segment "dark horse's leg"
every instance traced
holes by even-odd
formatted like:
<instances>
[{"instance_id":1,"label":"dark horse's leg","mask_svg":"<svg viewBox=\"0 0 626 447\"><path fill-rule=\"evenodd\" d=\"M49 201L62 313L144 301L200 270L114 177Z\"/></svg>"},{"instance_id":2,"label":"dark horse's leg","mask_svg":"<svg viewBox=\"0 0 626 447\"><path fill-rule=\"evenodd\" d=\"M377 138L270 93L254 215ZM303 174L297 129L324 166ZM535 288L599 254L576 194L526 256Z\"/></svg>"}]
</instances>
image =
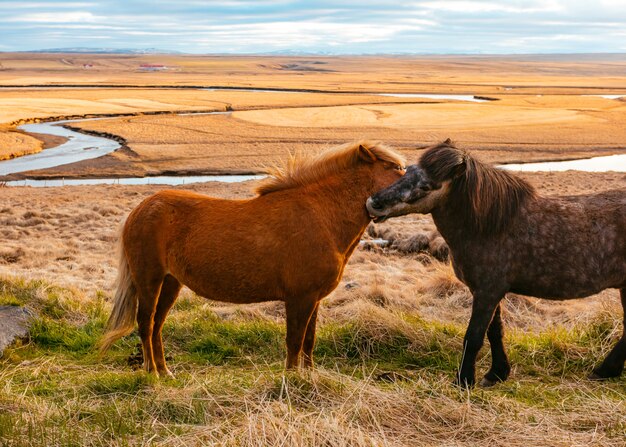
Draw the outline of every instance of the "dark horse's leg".
<instances>
[{"instance_id":1,"label":"dark horse's leg","mask_svg":"<svg viewBox=\"0 0 626 447\"><path fill-rule=\"evenodd\" d=\"M597 380L620 376L624 368L624 363L626 360L626 288L622 288L620 291L623 310L624 314L623 319L623 332L622 336L600 366L593 371L593 373L588 377L593 380Z\"/></svg>"},{"instance_id":2,"label":"dark horse's leg","mask_svg":"<svg viewBox=\"0 0 626 447\"><path fill-rule=\"evenodd\" d=\"M166 365L162 340L162 328L168 313L175 301L181 288L181 283L170 275L166 275L161 290L157 303L156 312L154 318L154 326L152 334L152 343L153 355L157 370L160 375L174 377Z\"/></svg>"},{"instance_id":3,"label":"dark horse's leg","mask_svg":"<svg viewBox=\"0 0 626 447\"><path fill-rule=\"evenodd\" d=\"M286 322L287 330L286 339L287 351L286 368L290 369L299 368L300 360L306 329L317 304L317 299L310 297L299 297L286 302Z\"/></svg>"},{"instance_id":4,"label":"dark horse's leg","mask_svg":"<svg viewBox=\"0 0 626 447\"><path fill-rule=\"evenodd\" d=\"M472 387L475 383L475 364L476 358L483 344L486 332L491 322L497 307L504 294L489 294L478 292L474 294L471 318L464 339L464 347L461 365L456 381L456 383L462 387Z\"/></svg>"},{"instance_id":5,"label":"dark horse's leg","mask_svg":"<svg viewBox=\"0 0 626 447\"><path fill-rule=\"evenodd\" d=\"M481 382L481 385L486 387L491 386L500 381L504 381L508 378L510 371L510 366L503 342L503 323L501 317L501 302L497 306L492 320L487 331L487 336L490 343L492 358L492 366Z\"/></svg>"},{"instance_id":6,"label":"dark horse's leg","mask_svg":"<svg viewBox=\"0 0 626 447\"><path fill-rule=\"evenodd\" d=\"M313 366L313 356L312 352L314 347L315 340L316 326L317 315L319 306L319 302L317 302L314 310L309 320L305 335L303 346L303 367L309 368Z\"/></svg>"}]
</instances>

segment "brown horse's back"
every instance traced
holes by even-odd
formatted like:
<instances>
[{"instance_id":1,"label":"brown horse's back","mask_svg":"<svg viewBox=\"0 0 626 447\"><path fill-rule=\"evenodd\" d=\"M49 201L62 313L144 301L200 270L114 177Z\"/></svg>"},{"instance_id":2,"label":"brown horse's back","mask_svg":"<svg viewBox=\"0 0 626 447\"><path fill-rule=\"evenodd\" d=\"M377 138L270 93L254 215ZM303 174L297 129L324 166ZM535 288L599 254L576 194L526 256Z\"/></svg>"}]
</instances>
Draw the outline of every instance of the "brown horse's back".
<instances>
[{"instance_id":1,"label":"brown horse's back","mask_svg":"<svg viewBox=\"0 0 626 447\"><path fill-rule=\"evenodd\" d=\"M133 275L152 275L159 277L169 274L202 296L215 300L244 303L286 299L290 296L318 290L321 284L330 283L331 291L339 280L341 269L337 267L337 256L341 256L328 238L324 238L326 222L318 217L313 204L306 201L290 202L284 194L277 193L248 200L227 200L213 198L189 192L167 190L149 197L131 213L124 227L123 242L127 255ZM329 292L325 286L319 293L324 294ZM273 211L280 206L280 214ZM231 280L234 274L238 281Z\"/></svg>"}]
</instances>

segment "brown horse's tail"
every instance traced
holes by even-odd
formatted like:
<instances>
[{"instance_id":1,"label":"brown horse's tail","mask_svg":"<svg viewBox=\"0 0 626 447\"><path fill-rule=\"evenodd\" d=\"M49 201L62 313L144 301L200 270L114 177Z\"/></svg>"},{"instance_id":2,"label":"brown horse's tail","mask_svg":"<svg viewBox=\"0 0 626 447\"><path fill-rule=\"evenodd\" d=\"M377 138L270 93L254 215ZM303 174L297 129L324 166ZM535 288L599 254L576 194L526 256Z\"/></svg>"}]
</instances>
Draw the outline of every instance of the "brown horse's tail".
<instances>
[{"instance_id":1,"label":"brown horse's tail","mask_svg":"<svg viewBox=\"0 0 626 447\"><path fill-rule=\"evenodd\" d=\"M119 242L119 260L118 273L116 281L116 290L113 308L107 324L107 329L100 342L99 348L101 354L107 351L114 342L120 338L131 333L135 325L138 303L138 299L135 285L133 281L128 262L123 245L122 237L120 235Z\"/></svg>"}]
</instances>

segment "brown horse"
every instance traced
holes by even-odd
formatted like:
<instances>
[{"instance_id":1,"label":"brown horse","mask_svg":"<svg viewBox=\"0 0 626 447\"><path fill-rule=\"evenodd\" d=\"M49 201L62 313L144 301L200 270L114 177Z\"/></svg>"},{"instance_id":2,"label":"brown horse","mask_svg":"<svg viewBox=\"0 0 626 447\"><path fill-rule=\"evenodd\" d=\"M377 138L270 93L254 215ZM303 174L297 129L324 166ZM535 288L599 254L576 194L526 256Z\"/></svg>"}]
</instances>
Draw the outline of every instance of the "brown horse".
<instances>
[{"instance_id":1,"label":"brown horse","mask_svg":"<svg viewBox=\"0 0 626 447\"><path fill-rule=\"evenodd\" d=\"M377 219L413 213L432 213L435 224L449 246L456 275L469 287L473 295L472 313L465 337L464 352L457 380L462 386L472 386L475 380L475 362L486 332L491 345L492 366L481 384L488 386L507 379L511 368L504 349L500 302L508 292L556 300L586 297L608 288L621 288L621 302L626 313L626 190L617 190L599 194L552 198L542 197L524 180L505 171L483 164L468 153L454 147L449 140L424 152L418 165L409 166L405 175L394 184L372 196L366 203L370 215ZM619 376L623 370L626 357L626 316L623 336L590 378L599 379Z\"/></svg>"},{"instance_id":2,"label":"brown horse","mask_svg":"<svg viewBox=\"0 0 626 447\"><path fill-rule=\"evenodd\" d=\"M182 286L186 285L198 295L214 300L241 303L284 301L286 306L287 352L286 367L311 366L318 305L339 283L344 267L370 221L364 204L368 196L394 182L404 173L404 158L380 143L361 142L335 148L311 157L291 157L284 167L273 169L269 177L257 190L259 196L246 200L225 200L183 191L162 191L146 199L132 211L125 223L120 240L121 252L114 306L101 345L102 353L116 340L132 331L136 318L143 347L144 366L147 372L171 375L165 363L161 332L164 321Z\"/></svg>"}]
</instances>

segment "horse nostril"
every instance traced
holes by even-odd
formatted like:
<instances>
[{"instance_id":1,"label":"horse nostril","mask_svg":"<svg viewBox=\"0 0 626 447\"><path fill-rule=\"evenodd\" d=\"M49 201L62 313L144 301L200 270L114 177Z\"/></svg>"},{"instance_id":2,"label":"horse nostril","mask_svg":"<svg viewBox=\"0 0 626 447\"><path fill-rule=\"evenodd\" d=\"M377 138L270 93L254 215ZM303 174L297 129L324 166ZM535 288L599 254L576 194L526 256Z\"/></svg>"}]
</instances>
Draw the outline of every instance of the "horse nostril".
<instances>
[{"instance_id":1,"label":"horse nostril","mask_svg":"<svg viewBox=\"0 0 626 447\"><path fill-rule=\"evenodd\" d=\"M377 212L382 210L382 207L380 203L379 203L371 197L367 199L366 203L366 207L371 211L375 211Z\"/></svg>"}]
</instances>

